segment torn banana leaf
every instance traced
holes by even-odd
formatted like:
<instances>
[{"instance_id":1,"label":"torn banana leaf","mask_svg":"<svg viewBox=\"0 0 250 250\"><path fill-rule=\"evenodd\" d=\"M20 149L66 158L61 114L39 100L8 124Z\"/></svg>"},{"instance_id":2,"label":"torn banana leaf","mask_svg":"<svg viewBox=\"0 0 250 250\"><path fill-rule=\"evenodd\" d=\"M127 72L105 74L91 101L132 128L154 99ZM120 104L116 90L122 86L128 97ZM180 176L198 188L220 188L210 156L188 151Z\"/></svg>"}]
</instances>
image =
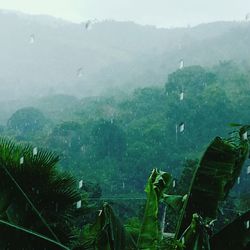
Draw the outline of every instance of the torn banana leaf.
<instances>
[{"instance_id":1,"label":"torn banana leaf","mask_svg":"<svg viewBox=\"0 0 250 250\"><path fill-rule=\"evenodd\" d=\"M159 202L161 198L163 193L169 188L171 180L171 176L167 173L154 169L151 175L148 180L145 190L147 194L147 200L146 207L138 241L138 248L146 250L157 250L158 244L160 237L158 217Z\"/></svg>"},{"instance_id":2,"label":"torn banana leaf","mask_svg":"<svg viewBox=\"0 0 250 250\"><path fill-rule=\"evenodd\" d=\"M223 250L249 250L250 248L250 209L249 211L239 217L231 223L225 227L219 232L212 237L210 241L211 243L211 250L218 250L216 249Z\"/></svg>"},{"instance_id":3,"label":"torn banana leaf","mask_svg":"<svg viewBox=\"0 0 250 250\"><path fill-rule=\"evenodd\" d=\"M235 183L239 175L245 160L248 155L248 141L244 139L238 134L238 136L234 141L230 141L217 137L214 139L208 147L195 171L191 185L189 190L188 197L183 207L182 214L178 223L177 229L176 240L180 237L186 229L191 223L193 214L197 213L205 219L208 218L216 218L216 215L218 207L218 202L224 200ZM241 129L240 132L242 134Z\"/></svg>"}]
</instances>

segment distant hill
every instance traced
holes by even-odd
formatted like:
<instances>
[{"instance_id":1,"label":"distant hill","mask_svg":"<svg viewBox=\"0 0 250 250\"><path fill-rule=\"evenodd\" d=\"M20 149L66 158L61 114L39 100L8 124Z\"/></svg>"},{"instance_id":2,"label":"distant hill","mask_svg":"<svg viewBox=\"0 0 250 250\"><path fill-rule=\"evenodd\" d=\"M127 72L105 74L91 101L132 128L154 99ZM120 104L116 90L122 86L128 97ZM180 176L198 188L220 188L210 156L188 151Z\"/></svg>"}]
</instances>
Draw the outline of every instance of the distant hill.
<instances>
[{"instance_id":1,"label":"distant hill","mask_svg":"<svg viewBox=\"0 0 250 250\"><path fill-rule=\"evenodd\" d=\"M120 87L128 89L140 86L159 85L166 82L168 74L178 68L180 59L184 60L185 66L197 64L204 66L211 66L225 60L234 60L238 62L249 63L250 57L250 22L219 22L200 25L192 28L158 29L152 26L143 26L130 22L124 22L106 21L93 24L91 30L86 30L84 24L77 24L46 16L33 16L14 12L0 11L0 96L1 100L36 98L52 94L68 94L80 97L97 95L107 89Z\"/></svg>"}]
</instances>

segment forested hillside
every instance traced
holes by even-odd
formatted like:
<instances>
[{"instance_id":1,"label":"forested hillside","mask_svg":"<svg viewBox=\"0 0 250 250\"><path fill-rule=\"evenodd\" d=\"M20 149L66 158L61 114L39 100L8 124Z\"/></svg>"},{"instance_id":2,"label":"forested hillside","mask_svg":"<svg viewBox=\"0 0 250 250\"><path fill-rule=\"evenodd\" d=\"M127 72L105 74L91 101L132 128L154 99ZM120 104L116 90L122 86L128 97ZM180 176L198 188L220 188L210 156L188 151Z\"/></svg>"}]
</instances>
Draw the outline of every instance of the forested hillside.
<instances>
[{"instance_id":1,"label":"forested hillside","mask_svg":"<svg viewBox=\"0 0 250 250\"><path fill-rule=\"evenodd\" d=\"M160 86L164 84L168 74L179 68L179 61L183 58L185 66L197 65L206 66L212 66L226 60L233 60L245 67L249 64L249 49L250 25L249 21L235 22L218 22L183 28L157 28L153 26L144 26L129 22L118 22L109 20L91 23L91 29L86 29L84 23L77 24L46 16L31 16L16 12L0 11L0 27L2 31L0 35L0 48L1 58L0 79L2 83L0 87L1 97L1 102L11 100L19 100L17 105L21 105L20 100L35 99L39 96L46 96L50 94L71 94L79 97L94 96L104 92L108 92L112 89L122 88L127 90L147 86Z\"/></svg>"},{"instance_id":2,"label":"forested hillside","mask_svg":"<svg viewBox=\"0 0 250 250\"><path fill-rule=\"evenodd\" d=\"M250 3L246 0L228 1L172 1L114 0L98 1L38 0L34 1L0 1L0 215L0 250L161 250L250 250L250 113Z\"/></svg>"},{"instance_id":3,"label":"forested hillside","mask_svg":"<svg viewBox=\"0 0 250 250\"><path fill-rule=\"evenodd\" d=\"M211 68L203 68L199 66L186 67L169 75L164 86L139 88L132 93L122 96L121 93L114 93L109 95L79 99L69 96L52 96L41 99L33 103L33 108L22 108L13 113L2 130L5 135L14 136L17 140L30 142L40 147L48 147L61 155L61 167L84 179L100 185L105 195L131 195L135 193L143 193L145 179L152 168L156 167L171 172L178 180L182 171L184 162L189 159L197 159L213 137L219 134L226 136L228 132L232 130L230 123L248 124L249 120L247 111L249 106L250 77L248 69L244 69L232 62L223 62Z\"/></svg>"}]
</instances>

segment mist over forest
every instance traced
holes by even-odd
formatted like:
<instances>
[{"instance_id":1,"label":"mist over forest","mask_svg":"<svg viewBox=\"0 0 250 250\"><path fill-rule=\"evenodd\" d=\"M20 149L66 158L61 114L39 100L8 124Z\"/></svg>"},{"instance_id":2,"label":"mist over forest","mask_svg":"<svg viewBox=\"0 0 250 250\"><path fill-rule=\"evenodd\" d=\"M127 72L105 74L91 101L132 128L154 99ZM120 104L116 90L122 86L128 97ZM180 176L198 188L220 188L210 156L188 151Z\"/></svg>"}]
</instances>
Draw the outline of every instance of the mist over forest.
<instances>
[{"instance_id":1,"label":"mist over forest","mask_svg":"<svg viewBox=\"0 0 250 250\"><path fill-rule=\"evenodd\" d=\"M25 105L32 100L50 95L65 94L75 96L79 98L106 94L112 91L130 91L136 87L155 86L163 86L167 80L168 74L178 69L180 60L183 59L185 66L198 65L208 67L212 67L220 62L233 60L244 68L248 67L250 55L249 48L249 22L219 22L199 25L194 27L166 29L139 25L132 22L118 22L110 20L93 23L90 29L85 29L84 24L77 24L47 16L37 16L27 15L16 12L0 11L0 26L1 30L0 45L1 55L0 62L1 90L1 105L4 111L11 105L5 103L11 100L12 105Z\"/></svg>"},{"instance_id":2,"label":"mist over forest","mask_svg":"<svg viewBox=\"0 0 250 250\"><path fill-rule=\"evenodd\" d=\"M157 28L153 26L111 20L84 22L79 24L44 15L29 15L18 12L1 10L0 16L0 175L3 181L0 185L0 249L15 249L14 242L21 238L13 229L28 233L34 237L34 232L38 232L39 240L24 235L18 249L71 249L78 250L93 249L110 250L143 249L156 250L160 249L175 250L249 250L250 206L249 116L250 102L250 20L230 22L221 21L180 28Z\"/></svg>"}]
</instances>

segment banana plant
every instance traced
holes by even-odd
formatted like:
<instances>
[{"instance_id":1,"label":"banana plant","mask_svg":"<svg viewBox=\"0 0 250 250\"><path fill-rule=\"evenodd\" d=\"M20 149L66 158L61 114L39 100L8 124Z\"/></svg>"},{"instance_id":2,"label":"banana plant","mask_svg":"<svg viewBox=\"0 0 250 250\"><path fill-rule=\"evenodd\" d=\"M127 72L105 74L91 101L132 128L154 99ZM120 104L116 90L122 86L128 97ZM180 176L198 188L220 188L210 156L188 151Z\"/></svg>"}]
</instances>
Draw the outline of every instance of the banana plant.
<instances>
[{"instance_id":1,"label":"banana plant","mask_svg":"<svg viewBox=\"0 0 250 250\"><path fill-rule=\"evenodd\" d=\"M108 203L104 203L103 207L99 212L96 222L91 228L88 235L91 235L90 239L84 243L85 248L92 249L115 250L125 250L126 242L127 241L126 237L126 233L124 228L120 221L115 214L112 208Z\"/></svg>"},{"instance_id":2,"label":"banana plant","mask_svg":"<svg viewBox=\"0 0 250 250\"><path fill-rule=\"evenodd\" d=\"M145 191L147 195L146 207L137 242L134 241L133 237L127 232L125 230L122 224L113 211L112 207L105 202L97 218L97 220L88 233L90 239L83 244L82 249L86 249L119 250L123 250L128 249L133 250L137 250L141 249L146 250L157 250L161 237L159 227L158 217L159 203L162 198L163 194L167 190L170 185L171 177L168 173L154 169L151 174L146 185Z\"/></svg>"},{"instance_id":3,"label":"banana plant","mask_svg":"<svg viewBox=\"0 0 250 250\"><path fill-rule=\"evenodd\" d=\"M148 180L146 187L147 198L146 207L142 224L137 243L131 247L126 249L154 250L159 249L159 244L162 237L161 233L159 229L158 216L159 202L164 202L174 209L181 213L175 236L176 248L186 250L213 250L236 249L245 250L249 248L225 248L219 247L229 234L226 229L211 238L213 225L216 218L219 201L225 200L238 177L242 168L244 162L249 152L248 140L246 134L249 127L243 126L230 139L224 139L217 137L210 143L195 170L188 194L183 196L177 195L170 195L167 193L171 180L171 176L167 173L154 169ZM112 242L109 237L105 242L109 242L107 248L96 248L98 249L119 250L124 248L114 248L113 241L120 240L120 236L112 238ZM240 238L239 242L245 246L249 246L249 231L244 230L244 237ZM113 226L108 229L104 235L118 235L110 232L117 227ZM229 228L229 232L233 226L238 225L236 220ZM240 225L243 226L243 219L239 218ZM249 220L246 222L249 230ZM105 218L110 221L109 217ZM220 235L222 235L220 243ZM212 249L210 246L211 241Z\"/></svg>"},{"instance_id":4,"label":"banana plant","mask_svg":"<svg viewBox=\"0 0 250 250\"><path fill-rule=\"evenodd\" d=\"M217 137L211 142L200 161L195 171L191 185L182 209L182 212L177 227L176 238L185 243L184 248L186 250L193 250L210 249L209 232L211 232L210 226L217 215L218 205L219 201L225 200L229 192L235 183L241 171L243 164L249 153L249 147L247 135L248 126L244 126L239 129L239 131L234 133L232 137L228 139L224 139Z\"/></svg>"},{"instance_id":5,"label":"banana plant","mask_svg":"<svg viewBox=\"0 0 250 250\"><path fill-rule=\"evenodd\" d=\"M177 229L176 237L180 238L183 233L190 224L192 220L193 214L197 213L205 219L212 219L216 218L218 207L218 202L225 200L230 190L233 186L238 177L244 162L248 155L249 149L248 144L248 140L244 138L241 134L236 136L234 140L229 140L218 137L215 138L208 147L200 161L200 162L195 171L191 185L188 193L188 197L183 207L182 212Z\"/></svg>"},{"instance_id":6,"label":"banana plant","mask_svg":"<svg viewBox=\"0 0 250 250\"><path fill-rule=\"evenodd\" d=\"M171 181L171 177L168 173L160 171L154 169L151 175L148 180L145 190L147 194L147 199L145 211L143 220L139 236L137 244L138 248L139 249L152 250L156 250L158 246L159 242L161 238L159 227L158 217L158 213L159 203L162 198L163 194L166 192L170 185Z\"/></svg>"},{"instance_id":7,"label":"banana plant","mask_svg":"<svg viewBox=\"0 0 250 250\"><path fill-rule=\"evenodd\" d=\"M211 247L212 250L218 250L216 249L223 250L246 250L250 249L250 210L240 216L231 223L223 228L223 229L214 235L213 236L210 241Z\"/></svg>"}]
</instances>

